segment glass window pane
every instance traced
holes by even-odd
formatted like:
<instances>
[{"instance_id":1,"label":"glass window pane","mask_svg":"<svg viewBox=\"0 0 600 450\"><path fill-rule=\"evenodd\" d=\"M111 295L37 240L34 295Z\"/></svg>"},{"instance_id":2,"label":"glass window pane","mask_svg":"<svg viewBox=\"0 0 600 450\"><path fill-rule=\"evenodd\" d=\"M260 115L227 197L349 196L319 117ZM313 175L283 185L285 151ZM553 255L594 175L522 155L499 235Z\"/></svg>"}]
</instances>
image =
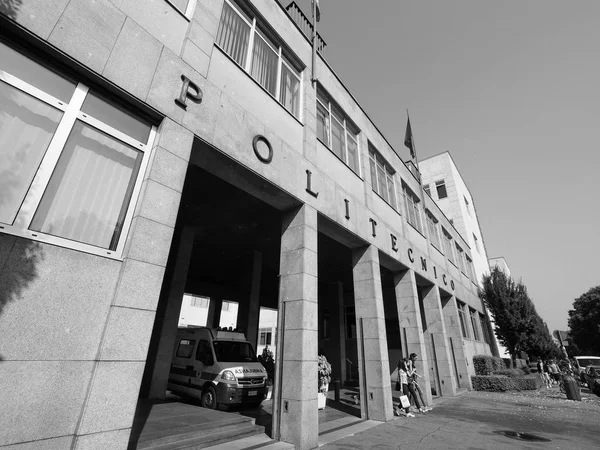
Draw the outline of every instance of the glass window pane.
<instances>
[{"instance_id":1,"label":"glass window pane","mask_svg":"<svg viewBox=\"0 0 600 450\"><path fill-rule=\"evenodd\" d=\"M147 123L142 121L128 112L106 101L101 97L91 91L86 97L81 109L83 112L96 119L143 143L147 143L151 129L151 126Z\"/></svg>"},{"instance_id":2,"label":"glass window pane","mask_svg":"<svg viewBox=\"0 0 600 450\"><path fill-rule=\"evenodd\" d=\"M317 136L325 145L329 146L329 140L328 113L326 109L321 105L317 102Z\"/></svg>"},{"instance_id":3,"label":"glass window pane","mask_svg":"<svg viewBox=\"0 0 600 450\"><path fill-rule=\"evenodd\" d=\"M7 84L0 81L0 222L12 224L22 203L37 170L62 117L62 112L19 90Z\"/></svg>"},{"instance_id":4,"label":"glass window pane","mask_svg":"<svg viewBox=\"0 0 600 450\"><path fill-rule=\"evenodd\" d=\"M0 70L3 70L29 84L49 94L66 103L69 102L76 87L75 83L59 75L7 46L0 42Z\"/></svg>"},{"instance_id":5,"label":"glass window pane","mask_svg":"<svg viewBox=\"0 0 600 450\"><path fill-rule=\"evenodd\" d=\"M395 192L393 179L389 173L388 172L387 180L388 192L389 200L390 206L391 204L394 208L396 207L395 196Z\"/></svg>"},{"instance_id":6,"label":"glass window pane","mask_svg":"<svg viewBox=\"0 0 600 450\"><path fill-rule=\"evenodd\" d=\"M347 142L348 156L348 165L354 172L358 174L359 172L358 144L348 136Z\"/></svg>"},{"instance_id":7,"label":"glass window pane","mask_svg":"<svg viewBox=\"0 0 600 450\"><path fill-rule=\"evenodd\" d=\"M386 184L386 178L384 169L381 165L377 164L377 175L379 186L379 195L387 202L389 202L388 192Z\"/></svg>"},{"instance_id":8,"label":"glass window pane","mask_svg":"<svg viewBox=\"0 0 600 450\"><path fill-rule=\"evenodd\" d=\"M242 19L240 15L236 12L226 3L224 3L223 10L216 40L217 44L236 62L243 67L245 67L249 41L250 26Z\"/></svg>"},{"instance_id":9,"label":"glass window pane","mask_svg":"<svg viewBox=\"0 0 600 450\"><path fill-rule=\"evenodd\" d=\"M375 192L378 192L378 184L376 170L376 164L373 158L370 158L370 167L371 177L372 187Z\"/></svg>"},{"instance_id":10,"label":"glass window pane","mask_svg":"<svg viewBox=\"0 0 600 450\"><path fill-rule=\"evenodd\" d=\"M273 95L277 94L276 93L278 56L260 36L255 35L252 63L251 74L254 79Z\"/></svg>"},{"instance_id":11,"label":"glass window pane","mask_svg":"<svg viewBox=\"0 0 600 450\"><path fill-rule=\"evenodd\" d=\"M344 144L345 136L345 132L342 124L340 124L335 118L332 122L332 137L331 150L343 161L345 161L344 152L345 142Z\"/></svg>"},{"instance_id":12,"label":"glass window pane","mask_svg":"<svg viewBox=\"0 0 600 450\"><path fill-rule=\"evenodd\" d=\"M328 100L327 96L323 90L322 90L319 85L317 88L317 99L319 100L324 104L322 105L328 106L329 102L329 98Z\"/></svg>"},{"instance_id":13,"label":"glass window pane","mask_svg":"<svg viewBox=\"0 0 600 450\"><path fill-rule=\"evenodd\" d=\"M281 73L280 100L283 106L295 116L299 118L300 106L300 83L299 79L295 77L291 70L284 64L282 64Z\"/></svg>"},{"instance_id":14,"label":"glass window pane","mask_svg":"<svg viewBox=\"0 0 600 450\"><path fill-rule=\"evenodd\" d=\"M77 120L73 128L32 221L31 230L37 231L112 250L116 249L124 220L142 159L143 153L127 146L114 138Z\"/></svg>"}]
</instances>

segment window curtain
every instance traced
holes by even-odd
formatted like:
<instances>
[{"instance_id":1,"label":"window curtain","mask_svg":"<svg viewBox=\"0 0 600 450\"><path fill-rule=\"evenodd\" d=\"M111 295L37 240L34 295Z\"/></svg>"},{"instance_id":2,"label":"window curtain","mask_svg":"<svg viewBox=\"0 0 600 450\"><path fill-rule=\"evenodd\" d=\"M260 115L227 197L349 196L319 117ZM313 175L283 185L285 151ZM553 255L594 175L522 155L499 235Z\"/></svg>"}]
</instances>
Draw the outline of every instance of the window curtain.
<instances>
[{"instance_id":1,"label":"window curtain","mask_svg":"<svg viewBox=\"0 0 600 450\"><path fill-rule=\"evenodd\" d=\"M8 224L13 223L39 166L62 117L62 112L23 92L7 84L0 82L0 222Z\"/></svg>"},{"instance_id":2,"label":"window curtain","mask_svg":"<svg viewBox=\"0 0 600 450\"><path fill-rule=\"evenodd\" d=\"M115 250L141 162L143 153L127 146L113 138L79 121L75 125L67 142L33 219L30 229L111 250Z\"/></svg>"},{"instance_id":3,"label":"window curtain","mask_svg":"<svg viewBox=\"0 0 600 450\"><path fill-rule=\"evenodd\" d=\"M252 77L268 91L274 96L276 93L278 56L258 33L255 35L254 44L252 66L251 73Z\"/></svg>"},{"instance_id":4,"label":"window curtain","mask_svg":"<svg viewBox=\"0 0 600 450\"><path fill-rule=\"evenodd\" d=\"M281 84L280 101L288 111L290 111L294 116L299 117L299 97L300 81L293 74L288 67L282 64L281 77Z\"/></svg>"},{"instance_id":5,"label":"window curtain","mask_svg":"<svg viewBox=\"0 0 600 450\"><path fill-rule=\"evenodd\" d=\"M217 43L230 57L243 67L245 67L249 40L250 26L225 2L223 9L222 17L217 34Z\"/></svg>"}]
</instances>

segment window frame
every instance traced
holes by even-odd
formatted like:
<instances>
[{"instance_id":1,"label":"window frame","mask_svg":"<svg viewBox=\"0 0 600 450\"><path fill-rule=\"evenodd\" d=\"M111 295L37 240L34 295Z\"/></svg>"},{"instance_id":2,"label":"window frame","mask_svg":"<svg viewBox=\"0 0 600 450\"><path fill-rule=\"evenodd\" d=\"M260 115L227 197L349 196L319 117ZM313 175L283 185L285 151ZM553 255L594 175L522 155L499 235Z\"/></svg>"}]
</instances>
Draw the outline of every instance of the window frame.
<instances>
[{"instance_id":1,"label":"window frame","mask_svg":"<svg viewBox=\"0 0 600 450\"><path fill-rule=\"evenodd\" d=\"M187 4L186 9L187 10L183 11L171 0L165 0L168 4L174 8L178 13L184 17L189 21L192 19L197 1L195 0L187 0Z\"/></svg>"},{"instance_id":2,"label":"window frame","mask_svg":"<svg viewBox=\"0 0 600 450\"><path fill-rule=\"evenodd\" d=\"M470 339L470 334L465 310L466 304L456 299L456 303L459 315L459 320L461 327L462 336L466 339Z\"/></svg>"},{"instance_id":3,"label":"window frame","mask_svg":"<svg viewBox=\"0 0 600 450\"><path fill-rule=\"evenodd\" d=\"M398 212L398 206L396 190L395 176L395 172L393 168L369 141L368 145L369 151L369 163L371 178L372 190L397 212ZM383 171L384 194L380 193L380 184L379 173L380 175L379 168ZM390 199L390 193L394 197ZM373 180L373 175L375 176L375 180Z\"/></svg>"},{"instance_id":4,"label":"window frame","mask_svg":"<svg viewBox=\"0 0 600 450\"><path fill-rule=\"evenodd\" d=\"M87 96L91 92L90 87L82 82L74 81L75 86L70 100L65 102L14 76L0 68L0 81L50 106L60 110L63 114L52 136L20 205L12 224L0 223L0 232L77 251L118 260L122 260L126 242L132 224L134 211L140 195L143 179L150 161L157 132L156 126L150 125L148 140L144 143L83 112L82 107ZM36 213L72 131L78 121L142 153L141 161L124 217L116 248L112 250L94 245L30 229ZM19 47L2 42L3 45L40 65L45 66L43 62L24 51ZM116 109L120 107L118 103L109 100L108 103ZM61 76L69 78L60 72L56 72ZM49 71L54 69L46 66Z\"/></svg>"},{"instance_id":5,"label":"window frame","mask_svg":"<svg viewBox=\"0 0 600 450\"><path fill-rule=\"evenodd\" d=\"M443 243L444 249L444 253L448 261L456 267L458 267L457 265L456 256L454 252L454 247L452 235L442 226L442 234L444 239Z\"/></svg>"},{"instance_id":6,"label":"window frame","mask_svg":"<svg viewBox=\"0 0 600 450\"><path fill-rule=\"evenodd\" d=\"M237 62L217 41L218 31L220 29L223 18L223 10L219 19L214 44L248 75L254 81L290 114L301 123L303 123L303 97L304 91L303 74L304 68L298 69L288 62L290 58L286 56L282 45L273 41L260 27L266 27L261 20L257 21L256 13L250 13L243 11L241 7L233 1L225 0L224 4L230 7L239 17L245 23L250 27L245 60L243 65ZM252 74L252 68L254 49L254 43L257 35L277 56L277 64L275 93L272 93L255 78ZM284 64L290 73L299 80L298 103L298 115L288 109L281 101L281 85L282 67ZM272 46L277 44L277 49Z\"/></svg>"},{"instance_id":7,"label":"window frame","mask_svg":"<svg viewBox=\"0 0 600 450\"><path fill-rule=\"evenodd\" d=\"M360 137L360 130L350 119L340 106L336 103L320 84L317 84L317 110L319 105L326 111L325 122L325 129L328 143L323 141L317 132L317 139L324 145L353 172L362 179ZM333 149L332 140L332 120L334 120L343 127L344 133L344 158L340 158ZM355 171L349 164L348 137L356 144L356 158L357 170ZM319 92L320 92L323 99L319 98ZM327 106L322 102L327 100ZM343 119L338 118L335 113Z\"/></svg>"},{"instance_id":8,"label":"window frame","mask_svg":"<svg viewBox=\"0 0 600 450\"><path fill-rule=\"evenodd\" d=\"M448 198L448 194L447 189L445 184L445 180L442 179L435 182L436 192L437 196L439 200L446 198ZM443 189L444 194L443 198L440 194L440 189Z\"/></svg>"},{"instance_id":9,"label":"window frame","mask_svg":"<svg viewBox=\"0 0 600 450\"><path fill-rule=\"evenodd\" d=\"M471 308L469 308L469 312L471 323L473 330L473 339L477 341L481 341L481 339L478 321L477 313L475 309Z\"/></svg>"},{"instance_id":10,"label":"window frame","mask_svg":"<svg viewBox=\"0 0 600 450\"><path fill-rule=\"evenodd\" d=\"M465 257L465 252L459 244L455 242L455 245L457 254L458 266L461 272L466 276L467 274L466 262Z\"/></svg>"},{"instance_id":11,"label":"window frame","mask_svg":"<svg viewBox=\"0 0 600 450\"><path fill-rule=\"evenodd\" d=\"M441 251L441 244L438 226L439 222L431 212L427 208L425 212L427 226L428 224L429 239L431 243L437 250Z\"/></svg>"},{"instance_id":12,"label":"window frame","mask_svg":"<svg viewBox=\"0 0 600 450\"><path fill-rule=\"evenodd\" d=\"M421 215L421 208L418 206L421 202L418 196L408 187L406 183L402 182L402 189L404 200L404 205L406 209L406 215L405 213L406 220L411 226L421 234L423 234L423 223ZM413 219L417 222L418 223L413 223Z\"/></svg>"}]
</instances>

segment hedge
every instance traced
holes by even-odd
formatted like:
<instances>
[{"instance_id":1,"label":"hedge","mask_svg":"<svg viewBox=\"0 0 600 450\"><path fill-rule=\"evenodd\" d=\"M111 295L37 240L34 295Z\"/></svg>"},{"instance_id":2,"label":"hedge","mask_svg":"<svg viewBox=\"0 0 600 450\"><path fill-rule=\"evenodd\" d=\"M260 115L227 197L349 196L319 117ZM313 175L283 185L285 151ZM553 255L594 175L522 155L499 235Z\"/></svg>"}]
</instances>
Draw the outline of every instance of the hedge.
<instances>
[{"instance_id":1,"label":"hedge","mask_svg":"<svg viewBox=\"0 0 600 450\"><path fill-rule=\"evenodd\" d=\"M541 386L541 380L538 376L526 377L510 377L503 375L479 376L471 376L471 378L473 389L479 391L494 391L523 390L538 390Z\"/></svg>"},{"instance_id":2,"label":"hedge","mask_svg":"<svg viewBox=\"0 0 600 450\"><path fill-rule=\"evenodd\" d=\"M486 355L477 355L473 357L473 362L476 375L489 375L500 370L505 370L506 368L505 364L502 358Z\"/></svg>"}]
</instances>

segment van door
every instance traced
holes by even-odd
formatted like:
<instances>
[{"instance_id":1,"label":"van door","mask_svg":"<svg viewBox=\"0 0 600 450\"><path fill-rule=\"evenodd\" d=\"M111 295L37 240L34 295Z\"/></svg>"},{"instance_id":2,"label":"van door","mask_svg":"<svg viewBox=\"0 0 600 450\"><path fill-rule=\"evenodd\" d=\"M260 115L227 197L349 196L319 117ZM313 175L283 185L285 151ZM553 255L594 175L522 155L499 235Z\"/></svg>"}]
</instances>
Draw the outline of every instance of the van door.
<instances>
[{"instance_id":1,"label":"van door","mask_svg":"<svg viewBox=\"0 0 600 450\"><path fill-rule=\"evenodd\" d=\"M179 336L177 347L172 363L169 375L169 384L168 388L174 392L179 392L184 388L190 387L196 376L194 368L194 362L193 358L196 341L197 340Z\"/></svg>"},{"instance_id":2,"label":"van door","mask_svg":"<svg viewBox=\"0 0 600 450\"><path fill-rule=\"evenodd\" d=\"M204 339L200 339L197 347L194 364L196 378L194 383L196 387L202 390L205 382L213 380L217 375L215 366L215 360L212 347L209 340Z\"/></svg>"}]
</instances>

